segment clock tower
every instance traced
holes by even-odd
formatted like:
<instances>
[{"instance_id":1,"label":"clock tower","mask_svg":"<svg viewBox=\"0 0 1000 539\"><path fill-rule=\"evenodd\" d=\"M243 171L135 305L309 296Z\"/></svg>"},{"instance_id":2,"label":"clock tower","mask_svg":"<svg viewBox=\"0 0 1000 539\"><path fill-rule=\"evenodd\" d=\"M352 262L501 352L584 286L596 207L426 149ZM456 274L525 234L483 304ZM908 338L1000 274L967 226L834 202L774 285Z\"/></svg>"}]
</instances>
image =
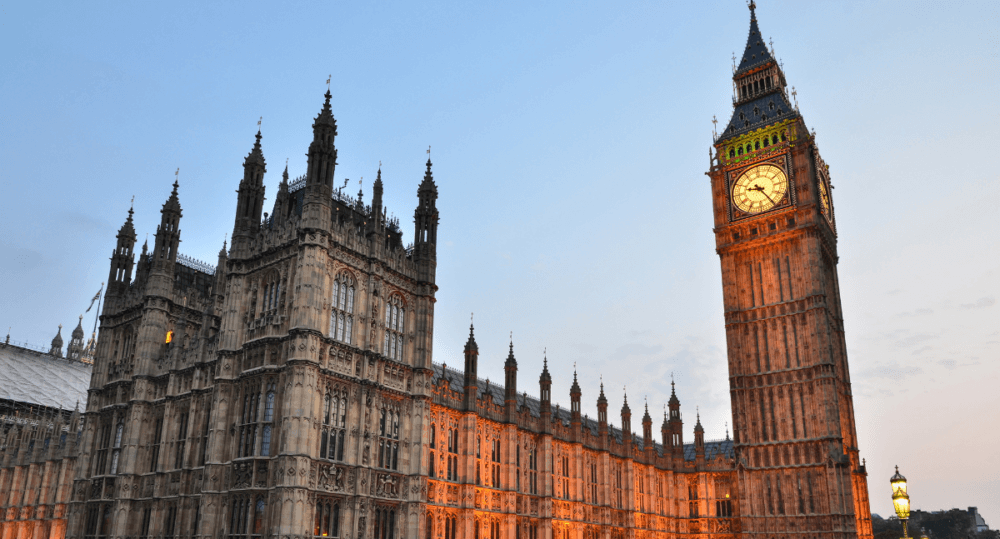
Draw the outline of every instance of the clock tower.
<instances>
[{"instance_id":1,"label":"clock tower","mask_svg":"<svg viewBox=\"0 0 1000 539\"><path fill-rule=\"evenodd\" d=\"M744 537L775 537L868 538L872 536L865 467L859 457L837 270L837 233L828 166L821 157L814 138L787 92L784 73L762 37L751 1L750 32L739 66L734 66L734 111L728 125L716 136L710 173L717 249L721 263L734 436L741 505L739 509Z\"/></svg>"}]
</instances>

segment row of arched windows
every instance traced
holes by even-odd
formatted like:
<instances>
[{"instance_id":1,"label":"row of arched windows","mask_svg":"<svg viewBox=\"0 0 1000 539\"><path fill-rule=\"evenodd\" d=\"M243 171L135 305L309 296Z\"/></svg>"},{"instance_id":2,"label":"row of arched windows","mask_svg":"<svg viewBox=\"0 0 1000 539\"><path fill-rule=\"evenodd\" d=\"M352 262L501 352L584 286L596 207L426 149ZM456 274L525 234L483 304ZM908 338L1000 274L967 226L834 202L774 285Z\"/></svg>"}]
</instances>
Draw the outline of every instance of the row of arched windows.
<instances>
[{"instance_id":1,"label":"row of arched windows","mask_svg":"<svg viewBox=\"0 0 1000 539\"><path fill-rule=\"evenodd\" d=\"M744 145L730 147L728 150L728 157L731 159L735 157L771 146L787 140L786 132L782 131L780 135L776 133L751 142L749 141Z\"/></svg>"},{"instance_id":2,"label":"row of arched windows","mask_svg":"<svg viewBox=\"0 0 1000 539\"><path fill-rule=\"evenodd\" d=\"M401 361L403 357L404 333L404 325L405 307L401 299L398 295L394 295L386 302L385 311L385 325L386 329L384 339L383 350L383 354L387 357Z\"/></svg>"}]
</instances>

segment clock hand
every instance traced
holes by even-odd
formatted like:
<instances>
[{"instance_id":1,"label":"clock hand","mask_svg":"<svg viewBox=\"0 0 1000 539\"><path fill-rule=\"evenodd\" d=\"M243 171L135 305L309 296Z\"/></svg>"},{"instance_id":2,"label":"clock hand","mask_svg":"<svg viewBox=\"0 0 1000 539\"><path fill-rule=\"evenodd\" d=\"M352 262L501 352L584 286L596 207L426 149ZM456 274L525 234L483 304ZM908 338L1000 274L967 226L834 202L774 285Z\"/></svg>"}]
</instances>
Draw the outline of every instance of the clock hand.
<instances>
[{"instance_id":1,"label":"clock hand","mask_svg":"<svg viewBox=\"0 0 1000 539\"><path fill-rule=\"evenodd\" d=\"M757 184L756 183L753 187L748 190L754 190L759 192L769 199L772 203L772 204L776 204L776 202L766 193L764 188Z\"/></svg>"}]
</instances>

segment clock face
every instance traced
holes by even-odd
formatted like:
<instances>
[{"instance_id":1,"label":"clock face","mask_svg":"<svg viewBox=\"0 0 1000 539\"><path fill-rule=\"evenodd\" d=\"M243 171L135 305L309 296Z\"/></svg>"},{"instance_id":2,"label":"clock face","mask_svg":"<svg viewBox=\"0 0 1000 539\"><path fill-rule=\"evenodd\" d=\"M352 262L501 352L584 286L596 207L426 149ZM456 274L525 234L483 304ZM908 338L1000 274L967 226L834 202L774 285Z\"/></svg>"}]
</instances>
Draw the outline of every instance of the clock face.
<instances>
[{"instance_id":1,"label":"clock face","mask_svg":"<svg viewBox=\"0 0 1000 539\"><path fill-rule=\"evenodd\" d=\"M830 199L828 191L825 182L821 180L819 183L819 187L820 199L821 204L823 213L827 219L831 219L832 214L831 210Z\"/></svg>"},{"instance_id":2,"label":"clock face","mask_svg":"<svg viewBox=\"0 0 1000 539\"><path fill-rule=\"evenodd\" d=\"M748 170L740 176L734 184L732 194L733 204L740 210L746 213L755 214L769 210L779 203L785 196L788 188L788 183L785 174L779 167L772 165L759 165Z\"/></svg>"}]
</instances>

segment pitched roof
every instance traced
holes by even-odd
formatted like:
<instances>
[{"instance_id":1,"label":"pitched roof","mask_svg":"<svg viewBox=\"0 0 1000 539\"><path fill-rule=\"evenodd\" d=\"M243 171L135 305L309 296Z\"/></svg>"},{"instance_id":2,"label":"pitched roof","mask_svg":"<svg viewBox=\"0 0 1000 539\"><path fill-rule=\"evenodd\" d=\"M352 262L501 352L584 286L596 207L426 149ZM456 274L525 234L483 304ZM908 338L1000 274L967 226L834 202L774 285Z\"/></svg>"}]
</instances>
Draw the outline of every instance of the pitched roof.
<instances>
[{"instance_id":1,"label":"pitched roof","mask_svg":"<svg viewBox=\"0 0 1000 539\"><path fill-rule=\"evenodd\" d=\"M753 8L751 8L751 20L750 29L746 46L740 63L736 71L737 75L762 65L773 58L770 53L759 29Z\"/></svg>"},{"instance_id":2,"label":"pitched roof","mask_svg":"<svg viewBox=\"0 0 1000 539\"><path fill-rule=\"evenodd\" d=\"M82 409L86 404L87 392L91 379L92 365L78 361L57 357L17 346L0 344L0 399L17 402L71 410L79 403Z\"/></svg>"}]
</instances>

